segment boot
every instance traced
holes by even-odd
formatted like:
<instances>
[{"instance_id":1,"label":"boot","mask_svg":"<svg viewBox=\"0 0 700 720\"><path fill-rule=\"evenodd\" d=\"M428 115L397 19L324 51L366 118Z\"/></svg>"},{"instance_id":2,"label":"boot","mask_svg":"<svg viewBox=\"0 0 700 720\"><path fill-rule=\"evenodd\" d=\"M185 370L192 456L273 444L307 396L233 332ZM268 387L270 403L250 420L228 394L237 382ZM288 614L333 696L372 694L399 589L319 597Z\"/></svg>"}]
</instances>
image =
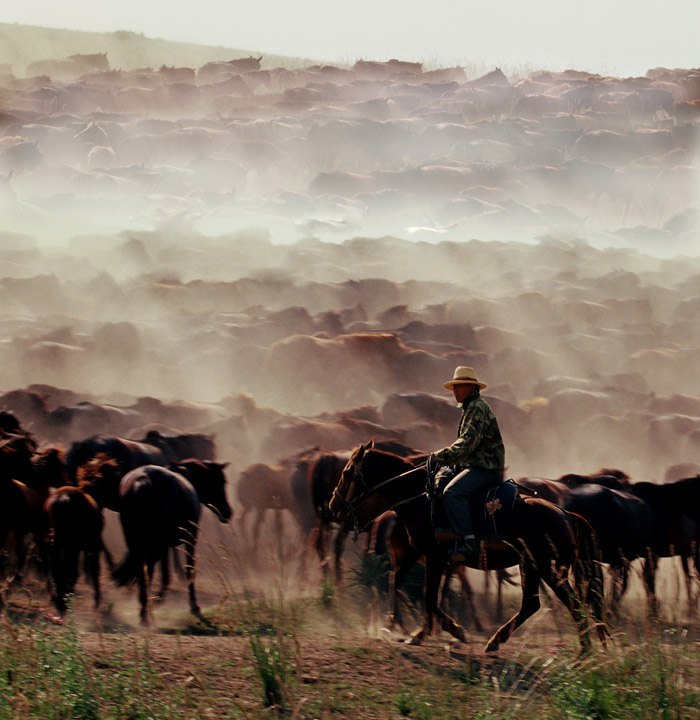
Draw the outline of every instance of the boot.
<instances>
[{"instance_id":1,"label":"boot","mask_svg":"<svg viewBox=\"0 0 700 720\"><path fill-rule=\"evenodd\" d=\"M450 559L455 562L468 562L474 560L478 560L480 553L480 546L474 535L465 535L462 540L457 543L454 549L450 554Z\"/></svg>"}]
</instances>

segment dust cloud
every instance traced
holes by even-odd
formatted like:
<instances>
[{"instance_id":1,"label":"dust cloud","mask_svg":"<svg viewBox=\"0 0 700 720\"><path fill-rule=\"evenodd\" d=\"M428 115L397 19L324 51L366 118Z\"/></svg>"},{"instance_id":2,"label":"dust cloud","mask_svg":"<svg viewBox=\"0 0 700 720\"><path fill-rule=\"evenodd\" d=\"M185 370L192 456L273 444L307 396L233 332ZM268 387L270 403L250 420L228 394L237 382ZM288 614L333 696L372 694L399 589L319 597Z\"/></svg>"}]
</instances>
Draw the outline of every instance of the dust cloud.
<instances>
[{"instance_id":1,"label":"dust cloud","mask_svg":"<svg viewBox=\"0 0 700 720\"><path fill-rule=\"evenodd\" d=\"M475 366L504 433L510 475L549 476L619 467L636 480L665 481L678 465L694 475L700 446L699 302L700 292L700 72L657 68L638 78L605 77L572 70L508 78L499 70L472 79L459 67L428 70L407 61L263 70L257 57L188 68L113 70L102 56L76 56L0 77L0 189L1 405L14 411L41 441L66 444L98 432L136 437L147 428L215 434L219 459L228 462L232 504L239 515L238 477L250 464L287 465L304 449L346 450L372 437L431 451L453 440L459 413L442 384L458 365Z\"/></svg>"}]
</instances>

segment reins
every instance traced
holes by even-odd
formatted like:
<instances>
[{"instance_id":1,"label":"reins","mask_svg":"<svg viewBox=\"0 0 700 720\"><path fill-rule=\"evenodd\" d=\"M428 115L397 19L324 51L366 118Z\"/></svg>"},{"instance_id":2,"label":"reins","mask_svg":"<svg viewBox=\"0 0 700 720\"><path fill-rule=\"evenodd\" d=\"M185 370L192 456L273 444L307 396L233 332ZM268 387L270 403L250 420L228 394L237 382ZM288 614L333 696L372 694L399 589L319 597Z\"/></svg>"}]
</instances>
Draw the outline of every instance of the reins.
<instances>
[{"instance_id":1,"label":"reins","mask_svg":"<svg viewBox=\"0 0 700 720\"><path fill-rule=\"evenodd\" d=\"M377 491L387 485L416 471L421 470L426 468L426 464L422 464L411 468L411 469L400 474L389 478L370 488L369 488L356 499L356 503L362 502L372 495ZM397 505L404 502L403 500L396 503ZM418 497L424 493L422 493L415 497ZM361 477L362 473L358 473Z\"/></svg>"},{"instance_id":2,"label":"reins","mask_svg":"<svg viewBox=\"0 0 700 720\"><path fill-rule=\"evenodd\" d=\"M366 490L358 496L351 502L344 497L334 491L333 495L345 507L352 519L353 523L353 540L356 540L359 535L359 519L357 516L357 507L371 497L380 489L412 473L426 468L427 462L404 472L386 479L374 486ZM425 495L425 491L409 498L400 500L390 506L390 509L408 503ZM364 477L362 473L355 465L354 472L360 478Z\"/></svg>"}]
</instances>

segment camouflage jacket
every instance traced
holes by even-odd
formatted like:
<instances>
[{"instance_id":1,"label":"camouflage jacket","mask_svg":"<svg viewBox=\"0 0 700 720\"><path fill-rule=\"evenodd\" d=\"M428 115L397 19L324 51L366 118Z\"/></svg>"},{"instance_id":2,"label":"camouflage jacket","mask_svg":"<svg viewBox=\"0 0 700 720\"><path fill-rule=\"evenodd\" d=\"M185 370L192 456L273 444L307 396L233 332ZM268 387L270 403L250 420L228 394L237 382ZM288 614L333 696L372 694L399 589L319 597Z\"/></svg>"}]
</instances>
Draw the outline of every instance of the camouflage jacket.
<instances>
[{"instance_id":1,"label":"camouflage jacket","mask_svg":"<svg viewBox=\"0 0 700 720\"><path fill-rule=\"evenodd\" d=\"M481 397L478 391L474 391L462 403L462 414L459 426L457 440L451 445L436 452L437 460L444 465L453 465L459 468L476 467L503 471L505 466L505 449L496 418L487 402Z\"/></svg>"}]
</instances>

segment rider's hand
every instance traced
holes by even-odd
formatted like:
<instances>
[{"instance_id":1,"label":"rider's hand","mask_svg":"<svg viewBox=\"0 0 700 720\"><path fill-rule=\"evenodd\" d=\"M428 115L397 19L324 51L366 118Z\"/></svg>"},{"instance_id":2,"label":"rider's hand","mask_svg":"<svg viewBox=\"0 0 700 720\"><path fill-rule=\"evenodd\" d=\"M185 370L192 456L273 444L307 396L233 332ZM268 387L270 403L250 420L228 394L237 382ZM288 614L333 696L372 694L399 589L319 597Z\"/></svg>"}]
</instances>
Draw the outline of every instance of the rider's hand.
<instances>
[{"instance_id":1,"label":"rider's hand","mask_svg":"<svg viewBox=\"0 0 700 720\"><path fill-rule=\"evenodd\" d=\"M440 464L435 453L430 453L426 463L426 467L429 477L434 477L438 470L440 466Z\"/></svg>"}]
</instances>

